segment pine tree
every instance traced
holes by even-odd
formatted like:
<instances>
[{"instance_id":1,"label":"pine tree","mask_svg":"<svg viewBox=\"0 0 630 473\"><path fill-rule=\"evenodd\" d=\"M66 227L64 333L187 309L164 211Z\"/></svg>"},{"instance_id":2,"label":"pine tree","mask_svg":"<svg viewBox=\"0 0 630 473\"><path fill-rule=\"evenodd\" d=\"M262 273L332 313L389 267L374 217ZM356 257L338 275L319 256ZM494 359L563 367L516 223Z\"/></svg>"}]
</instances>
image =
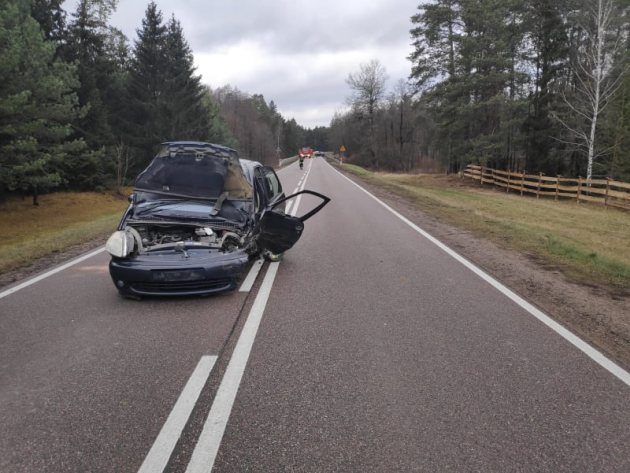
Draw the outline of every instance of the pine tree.
<instances>
[{"instance_id":1,"label":"pine tree","mask_svg":"<svg viewBox=\"0 0 630 473\"><path fill-rule=\"evenodd\" d=\"M192 52L183 35L183 31L179 21L172 17L167 26L164 46L165 50L166 66L163 75L165 82L165 90L164 103L166 110L168 136L163 137L170 140L204 140L209 138L209 110L205 108L203 99L204 88L201 84L201 78L195 74Z\"/></svg>"},{"instance_id":2,"label":"pine tree","mask_svg":"<svg viewBox=\"0 0 630 473\"><path fill-rule=\"evenodd\" d=\"M66 55L68 60L77 64L80 83L78 91L80 106L89 106L87 113L77 125L89 145L96 146L104 142L110 134L106 108L103 102L103 91L108 85L108 66L105 54L105 41L107 29L106 21L108 16L109 2L103 2L96 0L80 0L76 11L73 15L74 19L70 25L69 38Z\"/></svg>"},{"instance_id":3,"label":"pine tree","mask_svg":"<svg viewBox=\"0 0 630 473\"><path fill-rule=\"evenodd\" d=\"M46 39L59 44L65 39L66 31L66 13L62 6L64 0L32 0L31 11L31 16L37 20Z\"/></svg>"},{"instance_id":4,"label":"pine tree","mask_svg":"<svg viewBox=\"0 0 630 473\"><path fill-rule=\"evenodd\" d=\"M437 138L439 149L449 171L457 171L463 164L468 150L466 144L469 133L469 121L463 112L470 105L471 95L467 81L471 68L469 59L463 56L462 48L465 38L465 25L462 17L465 1L459 0L442 0L442 1L421 3L418 7L418 12L411 19L414 26L410 32L413 42L414 50L409 58L412 63L412 71L410 77L417 93L422 95L421 100L424 106L432 110L437 124Z\"/></svg>"},{"instance_id":5,"label":"pine tree","mask_svg":"<svg viewBox=\"0 0 630 473\"><path fill-rule=\"evenodd\" d=\"M533 80L533 92L530 98L529 114L524 124L524 129L526 136L526 168L554 175L562 171L562 166L557 156L559 142L553 138L560 135L559 124L552 118L552 114L557 112L558 93L563 74L567 68L568 45L567 31L562 16L566 16L567 6L565 1L553 0L530 0L527 4L527 25L532 41L529 60L533 66L535 73Z\"/></svg>"},{"instance_id":6,"label":"pine tree","mask_svg":"<svg viewBox=\"0 0 630 473\"><path fill-rule=\"evenodd\" d=\"M304 135L304 131L293 117L284 123L283 128L283 135L281 145L281 147L284 151L286 157L297 154L299 148L303 146Z\"/></svg>"},{"instance_id":7,"label":"pine tree","mask_svg":"<svg viewBox=\"0 0 630 473\"><path fill-rule=\"evenodd\" d=\"M60 167L69 154L81 151L84 147L84 142L70 138L72 132L70 121L80 116L76 95L71 91L78 86L75 67L55 58L55 44L44 40L39 24L14 1L5 1L0 8L0 183L3 191L21 190L33 194L33 204L38 205L38 193L59 186L63 180Z\"/></svg>"},{"instance_id":8,"label":"pine tree","mask_svg":"<svg viewBox=\"0 0 630 473\"><path fill-rule=\"evenodd\" d=\"M142 21L142 27L136 31L138 35L131 64L128 84L129 110L129 126L132 143L138 150L139 156L138 165L143 166L150 160L159 142L169 138L170 131L168 123L166 100L167 85L163 79L168 67L168 63L165 52L166 28L162 21L162 15L155 3L151 2L148 6Z\"/></svg>"},{"instance_id":9,"label":"pine tree","mask_svg":"<svg viewBox=\"0 0 630 473\"><path fill-rule=\"evenodd\" d=\"M207 114L209 122L208 136L207 139L211 142L234 148L237 146L237 142L230 132L228 127L220 112L220 109L213 97L212 92L208 87L204 87L203 104Z\"/></svg>"},{"instance_id":10,"label":"pine tree","mask_svg":"<svg viewBox=\"0 0 630 473\"><path fill-rule=\"evenodd\" d=\"M63 57L77 65L80 84L77 90L80 106L86 109L86 114L74 123L75 128L88 145L90 151L81 156L70 157L68 173L70 186L74 188L93 188L105 185L112 179L114 172L111 161L112 149L118 144L121 133L120 116L116 113L124 88L120 88L119 79L128 65L120 55L125 55L126 39L122 33L108 25L108 21L116 6L117 0L80 0L69 27L67 44L63 47Z\"/></svg>"},{"instance_id":11,"label":"pine tree","mask_svg":"<svg viewBox=\"0 0 630 473\"><path fill-rule=\"evenodd\" d=\"M516 0L489 0L482 2L467 0L440 0L436 2L420 4L418 13L412 17L414 28L410 31L414 42L414 50L410 57L412 64L411 78L415 84L416 92L423 94L423 103L434 112L441 144L441 153L444 157L450 171L459 170L466 162L479 161L490 165L515 167L521 139L520 132L525 105L522 99L522 90L527 77L519 69L522 58L524 12L521 2Z\"/></svg>"},{"instance_id":12,"label":"pine tree","mask_svg":"<svg viewBox=\"0 0 630 473\"><path fill-rule=\"evenodd\" d=\"M463 42L462 51L470 71L465 80L469 87L470 104L466 109L470 133L470 148L467 153L468 161L476 160L494 167L514 168L516 160L514 154L515 141L521 139L517 134L522 124L524 112L521 91L526 76L518 71L516 66L521 61L520 50L523 34L523 13L521 0L489 0L485 2L467 2L463 14L467 34Z\"/></svg>"},{"instance_id":13,"label":"pine tree","mask_svg":"<svg viewBox=\"0 0 630 473\"><path fill-rule=\"evenodd\" d=\"M625 21L619 21L625 28L625 47L621 49L620 53L615 59L615 68L625 70L619 89L602 117L600 136L602 147L609 150L602 158L598 171L614 179L630 181L630 30L630 10L625 9ZM625 3L630 5L630 1Z\"/></svg>"}]
</instances>

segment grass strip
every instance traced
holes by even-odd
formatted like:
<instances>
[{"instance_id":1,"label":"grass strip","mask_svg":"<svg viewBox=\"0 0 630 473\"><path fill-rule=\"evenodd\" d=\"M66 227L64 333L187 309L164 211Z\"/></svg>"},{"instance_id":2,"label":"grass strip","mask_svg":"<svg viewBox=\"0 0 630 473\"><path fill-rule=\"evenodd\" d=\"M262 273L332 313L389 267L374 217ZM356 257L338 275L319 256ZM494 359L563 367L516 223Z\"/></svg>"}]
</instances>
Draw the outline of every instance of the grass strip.
<instances>
[{"instance_id":1,"label":"grass strip","mask_svg":"<svg viewBox=\"0 0 630 473\"><path fill-rule=\"evenodd\" d=\"M28 199L11 199L0 205L0 273L25 266L37 259L53 253L63 251L73 246L85 243L108 234L114 230L124 210L128 204L125 197L112 193L83 192L79 193L64 192L41 196L39 206L33 206Z\"/></svg>"}]
</instances>

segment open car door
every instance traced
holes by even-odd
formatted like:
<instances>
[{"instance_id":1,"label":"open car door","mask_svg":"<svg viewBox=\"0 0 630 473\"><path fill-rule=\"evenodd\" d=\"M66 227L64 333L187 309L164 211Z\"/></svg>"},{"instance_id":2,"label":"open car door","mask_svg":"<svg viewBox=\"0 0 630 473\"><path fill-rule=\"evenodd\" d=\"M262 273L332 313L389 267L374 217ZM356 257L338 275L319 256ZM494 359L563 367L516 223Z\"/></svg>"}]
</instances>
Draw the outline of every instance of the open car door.
<instances>
[{"instance_id":1,"label":"open car door","mask_svg":"<svg viewBox=\"0 0 630 473\"><path fill-rule=\"evenodd\" d=\"M259 248L269 251L274 254L279 254L289 249L299 240L304 228L304 222L322 209L331 199L316 192L307 190L303 190L294 194L279 200L275 202L264 210L259 222L259 232L257 238L257 243ZM319 198L323 201L320 204L301 217L298 217L285 214L281 209L282 204L289 200L294 198L301 194L309 194Z\"/></svg>"}]
</instances>

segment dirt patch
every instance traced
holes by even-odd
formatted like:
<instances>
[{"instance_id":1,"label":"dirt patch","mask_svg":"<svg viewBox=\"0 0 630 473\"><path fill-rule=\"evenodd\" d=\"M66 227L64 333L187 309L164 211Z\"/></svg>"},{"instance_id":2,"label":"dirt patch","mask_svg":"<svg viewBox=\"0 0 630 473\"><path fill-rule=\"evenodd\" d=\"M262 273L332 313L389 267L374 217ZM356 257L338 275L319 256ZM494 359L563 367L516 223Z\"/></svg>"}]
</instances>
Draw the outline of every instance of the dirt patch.
<instances>
[{"instance_id":1,"label":"dirt patch","mask_svg":"<svg viewBox=\"0 0 630 473\"><path fill-rule=\"evenodd\" d=\"M357 181L381 199L399 211L419 226L486 271L572 331L626 368L630 370L630 295L625 291L612 290L604 286L581 284L569 281L558 268L544 263L535 255L502 248L488 240L477 237L470 232L442 222L424 212L408 198L368 182L351 173L343 172L350 178Z\"/></svg>"},{"instance_id":2,"label":"dirt patch","mask_svg":"<svg viewBox=\"0 0 630 473\"><path fill-rule=\"evenodd\" d=\"M66 250L52 253L37 259L26 266L0 273L0 288L4 287L50 269L55 266L60 265L72 259L99 247L105 244L111 232L110 232L88 242L72 246Z\"/></svg>"}]
</instances>

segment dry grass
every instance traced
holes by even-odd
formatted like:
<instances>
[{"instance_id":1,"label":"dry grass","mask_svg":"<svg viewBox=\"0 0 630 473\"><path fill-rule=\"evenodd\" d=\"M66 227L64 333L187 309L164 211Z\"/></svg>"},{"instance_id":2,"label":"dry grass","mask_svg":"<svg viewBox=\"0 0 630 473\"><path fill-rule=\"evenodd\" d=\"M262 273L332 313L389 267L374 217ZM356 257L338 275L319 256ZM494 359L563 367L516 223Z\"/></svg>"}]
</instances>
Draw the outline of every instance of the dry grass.
<instances>
[{"instance_id":1,"label":"dry grass","mask_svg":"<svg viewBox=\"0 0 630 473\"><path fill-rule=\"evenodd\" d=\"M630 212L570 201L559 201L520 196L491 189L485 189L455 177L376 173L371 172L356 166L348 165L344 168L372 182L415 201L419 207L431 214L457 226L467 229L478 235L489 238L502 246L528 252L545 263L559 267L569 277L583 283L605 284L617 288L630 288Z\"/></svg>"},{"instance_id":2,"label":"dry grass","mask_svg":"<svg viewBox=\"0 0 630 473\"><path fill-rule=\"evenodd\" d=\"M40 196L40 203L38 207L33 206L30 199L12 199L0 204L0 272L24 266L35 259L54 252L62 251L73 245L84 243L114 230L124 210L128 204L125 196L108 193L100 193L88 192L78 193L63 192Z\"/></svg>"}]
</instances>

